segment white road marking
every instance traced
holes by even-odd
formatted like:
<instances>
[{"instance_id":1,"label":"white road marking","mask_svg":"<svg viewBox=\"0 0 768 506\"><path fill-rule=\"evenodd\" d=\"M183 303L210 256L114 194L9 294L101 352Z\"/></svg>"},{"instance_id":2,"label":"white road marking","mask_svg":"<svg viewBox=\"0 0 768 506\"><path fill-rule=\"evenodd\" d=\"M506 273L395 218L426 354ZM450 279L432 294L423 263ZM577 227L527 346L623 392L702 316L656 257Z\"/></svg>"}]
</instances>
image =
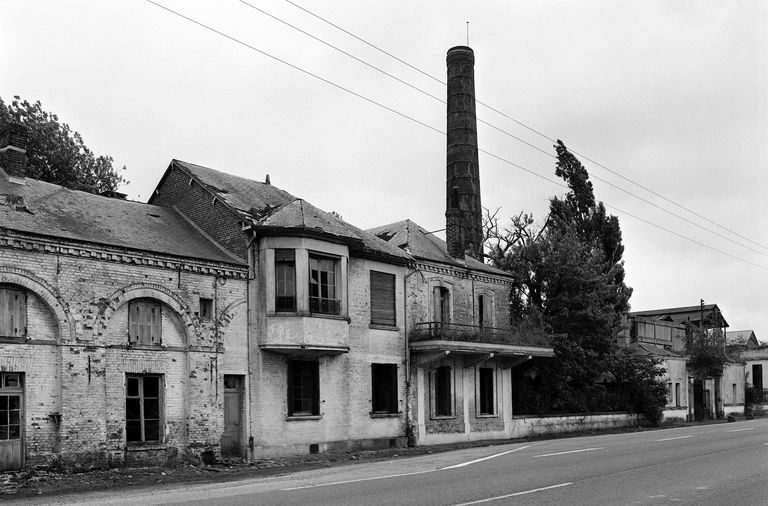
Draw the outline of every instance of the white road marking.
<instances>
[{"instance_id":1,"label":"white road marking","mask_svg":"<svg viewBox=\"0 0 768 506\"><path fill-rule=\"evenodd\" d=\"M688 436L682 436L667 438L660 439L654 440L657 442L669 441L674 440L687 438L691 438L694 436L690 435L686 435Z\"/></svg>"},{"instance_id":2,"label":"white road marking","mask_svg":"<svg viewBox=\"0 0 768 506\"><path fill-rule=\"evenodd\" d=\"M751 427L747 428L743 428L730 430L727 432L736 432L752 430L754 429Z\"/></svg>"},{"instance_id":3,"label":"white road marking","mask_svg":"<svg viewBox=\"0 0 768 506\"><path fill-rule=\"evenodd\" d=\"M441 470L445 470L459 468L483 461L491 459L512 453L513 453L530 447L534 445L528 445L521 447L481 458L474 460L441 468Z\"/></svg>"},{"instance_id":4,"label":"white road marking","mask_svg":"<svg viewBox=\"0 0 768 506\"><path fill-rule=\"evenodd\" d=\"M280 491L288 491L322 487L369 481L408 476L424 474L436 472L438 469L430 469L432 470L418 471L414 472L397 474L374 477L369 477L357 479L333 482L301 486L280 489Z\"/></svg>"},{"instance_id":5,"label":"white road marking","mask_svg":"<svg viewBox=\"0 0 768 506\"><path fill-rule=\"evenodd\" d=\"M508 498L537 492L547 490L563 487L567 486L572 484L572 482L568 482L559 484L520 492L499 496L469 502L461 503L454 506L466 506L494 501Z\"/></svg>"},{"instance_id":6,"label":"white road marking","mask_svg":"<svg viewBox=\"0 0 768 506\"><path fill-rule=\"evenodd\" d=\"M601 450L604 448L600 447L602 448L589 448L576 450L559 452L546 454L537 455L533 456L534 458L543 457L555 456L559 455L584 452L590 451Z\"/></svg>"}]
</instances>

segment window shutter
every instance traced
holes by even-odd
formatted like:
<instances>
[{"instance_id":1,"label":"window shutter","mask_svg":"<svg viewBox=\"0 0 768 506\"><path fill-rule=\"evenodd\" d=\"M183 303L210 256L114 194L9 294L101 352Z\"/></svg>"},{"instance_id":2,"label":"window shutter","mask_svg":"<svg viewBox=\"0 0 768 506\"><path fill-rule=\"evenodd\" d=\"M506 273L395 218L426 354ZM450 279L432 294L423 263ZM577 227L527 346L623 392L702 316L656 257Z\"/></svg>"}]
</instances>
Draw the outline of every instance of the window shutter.
<instances>
[{"instance_id":1,"label":"window shutter","mask_svg":"<svg viewBox=\"0 0 768 506\"><path fill-rule=\"evenodd\" d=\"M26 309L27 295L26 293L17 291L15 294L16 302L15 306L16 310L16 331L14 335L19 337L27 335Z\"/></svg>"},{"instance_id":2,"label":"window shutter","mask_svg":"<svg viewBox=\"0 0 768 506\"><path fill-rule=\"evenodd\" d=\"M441 297L440 295L441 291L441 287L435 286L433 289L433 320L436 322L442 322L442 313L440 301Z\"/></svg>"},{"instance_id":3,"label":"window shutter","mask_svg":"<svg viewBox=\"0 0 768 506\"><path fill-rule=\"evenodd\" d=\"M396 322L395 297L395 275L372 271L370 272L371 292L371 323L380 325L395 326Z\"/></svg>"},{"instance_id":4,"label":"window shutter","mask_svg":"<svg viewBox=\"0 0 768 506\"><path fill-rule=\"evenodd\" d=\"M139 328L140 308L138 303L129 304L128 322L129 332L129 342L137 342L139 337Z\"/></svg>"},{"instance_id":5,"label":"window shutter","mask_svg":"<svg viewBox=\"0 0 768 506\"><path fill-rule=\"evenodd\" d=\"M161 305L151 305L151 343L160 343L161 341L162 318L161 317Z\"/></svg>"},{"instance_id":6,"label":"window shutter","mask_svg":"<svg viewBox=\"0 0 768 506\"><path fill-rule=\"evenodd\" d=\"M10 322L11 321L9 308L10 309L8 301L9 295L9 291L4 289L0 289L0 335L5 336L11 336Z\"/></svg>"}]
</instances>

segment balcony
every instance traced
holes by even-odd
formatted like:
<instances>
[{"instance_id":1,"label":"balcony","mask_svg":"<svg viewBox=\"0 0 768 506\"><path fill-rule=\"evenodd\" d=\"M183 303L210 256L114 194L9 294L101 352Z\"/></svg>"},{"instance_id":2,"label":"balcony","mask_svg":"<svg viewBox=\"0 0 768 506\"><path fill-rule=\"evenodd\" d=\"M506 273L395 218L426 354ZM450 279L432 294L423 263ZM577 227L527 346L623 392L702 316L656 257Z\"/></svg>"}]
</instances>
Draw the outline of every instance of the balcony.
<instances>
[{"instance_id":1,"label":"balcony","mask_svg":"<svg viewBox=\"0 0 768 506\"><path fill-rule=\"evenodd\" d=\"M552 357L554 353L546 335L541 331L531 331L519 329L483 327L475 325L435 322L416 323L408 336L411 350L415 352L428 352L468 354L487 354L500 357L509 356L531 356Z\"/></svg>"}]
</instances>

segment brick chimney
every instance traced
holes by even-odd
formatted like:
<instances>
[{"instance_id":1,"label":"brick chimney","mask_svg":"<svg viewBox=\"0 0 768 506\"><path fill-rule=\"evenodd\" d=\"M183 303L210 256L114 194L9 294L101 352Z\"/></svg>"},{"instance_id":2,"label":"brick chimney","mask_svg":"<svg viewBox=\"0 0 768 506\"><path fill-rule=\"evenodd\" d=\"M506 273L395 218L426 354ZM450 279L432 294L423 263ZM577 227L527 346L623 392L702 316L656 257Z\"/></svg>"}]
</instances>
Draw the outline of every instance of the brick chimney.
<instances>
[{"instance_id":1,"label":"brick chimney","mask_svg":"<svg viewBox=\"0 0 768 506\"><path fill-rule=\"evenodd\" d=\"M26 127L18 123L8 123L0 132L0 166L7 174L11 183L24 184L26 175L26 166L27 160L26 151L28 140L28 135Z\"/></svg>"},{"instance_id":2,"label":"brick chimney","mask_svg":"<svg viewBox=\"0 0 768 506\"><path fill-rule=\"evenodd\" d=\"M464 46L456 46L447 51L447 133L446 238L449 254L455 258L464 258L465 254L482 261L482 211L480 191L474 82L474 54L471 48Z\"/></svg>"}]
</instances>

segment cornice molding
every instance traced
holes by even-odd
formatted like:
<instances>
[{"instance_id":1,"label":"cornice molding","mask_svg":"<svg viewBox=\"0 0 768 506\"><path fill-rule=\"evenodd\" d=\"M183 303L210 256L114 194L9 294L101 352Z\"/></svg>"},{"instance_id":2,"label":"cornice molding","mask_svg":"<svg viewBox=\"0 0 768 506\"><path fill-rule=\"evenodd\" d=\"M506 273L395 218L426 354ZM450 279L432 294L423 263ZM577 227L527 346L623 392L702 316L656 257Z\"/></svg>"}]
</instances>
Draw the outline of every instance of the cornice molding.
<instances>
[{"instance_id":1,"label":"cornice molding","mask_svg":"<svg viewBox=\"0 0 768 506\"><path fill-rule=\"evenodd\" d=\"M450 266L442 264L428 263L421 261L415 261L416 270L446 275L460 279L466 279L502 285L512 285L512 280L500 276L496 276L469 268L463 268Z\"/></svg>"},{"instance_id":2,"label":"cornice molding","mask_svg":"<svg viewBox=\"0 0 768 506\"><path fill-rule=\"evenodd\" d=\"M0 233L0 248L9 248L36 252L70 256L79 258L168 269L178 271L179 269L188 272L239 279L247 278L248 271L246 267L239 268L233 265L178 257L165 254L150 252L128 251L124 249L78 242L64 239L50 239L38 237L32 237L11 232L3 229Z\"/></svg>"}]
</instances>

